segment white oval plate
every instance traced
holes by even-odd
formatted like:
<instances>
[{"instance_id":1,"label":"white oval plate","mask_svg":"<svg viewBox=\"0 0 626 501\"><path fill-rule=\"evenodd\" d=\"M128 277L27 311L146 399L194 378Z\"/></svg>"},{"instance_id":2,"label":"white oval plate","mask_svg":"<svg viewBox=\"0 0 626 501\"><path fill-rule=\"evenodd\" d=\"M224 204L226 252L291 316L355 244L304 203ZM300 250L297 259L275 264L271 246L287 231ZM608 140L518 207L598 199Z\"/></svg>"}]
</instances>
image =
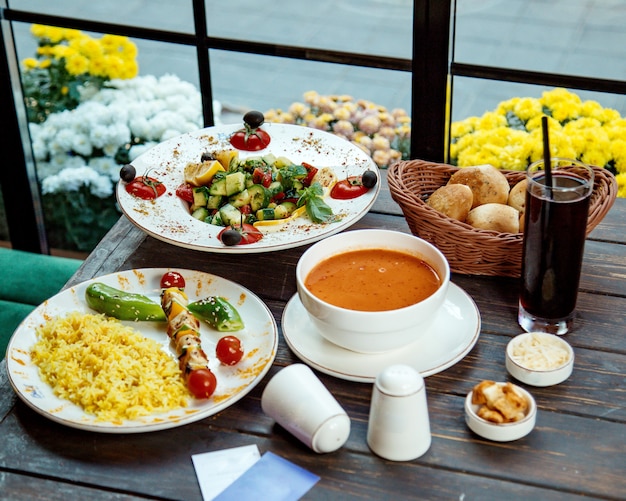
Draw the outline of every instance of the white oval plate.
<instances>
[{"instance_id":1,"label":"white oval plate","mask_svg":"<svg viewBox=\"0 0 626 501\"><path fill-rule=\"evenodd\" d=\"M450 283L445 302L430 328L415 342L401 349L378 354L366 354L350 351L332 343L325 339L308 319L308 313L302 304L297 294L290 299L284 310L282 320L283 335L288 345L298 358L312 367L326 374L350 381L373 383L377 375L388 366L395 364L406 364L416 369L424 377L438 373L454 365L466 356L478 340L481 324L479 310L469 295L455 284Z\"/></svg>"},{"instance_id":2,"label":"white oval plate","mask_svg":"<svg viewBox=\"0 0 626 501\"><path fill-rule=\"evenodd\" d=\"M217 237L222 228L195 219L189 214L188 204L175 195L176 187L182 184L184 167L190 162L199 162L202 153L225 149L233 149L229 142L230 134L242 127L238 125L222 125L203 129L182 135L159 144L146 152L132 162L139 176L148 173L165 184L167 192L154 201L146 201L128 194L122 181L117 184L117 199L124 214L138 227L150 235L165 242L187 248L204 251L230 253L250 253L274 251L306 245L338 232L352 225L365 215L374 203L380 190L380 182L365 194L353 200L337 200L327 197L325 201L341 219L336 223L313 224L308 217L304 216L278 227L262 228L263 238L254 244L231 246L224 246ZM240 158L270 154L287 157L295 163L306 162L318 168L332 167L339 181L353 175L361 174L368 168L376 172L380 179L378 168L369 155L350 142L326 132L301 126L269 123L262 126L271 135L271 142L266 149L255 152L239 152Z\"/></svg>"},{"instance_id":3,"label":"white oval plate","mask_svg":"<svg viewBox=\"0 0 626 501\"><path fill-rule=\"evenodd\" d=\"M40 379L37 366L31 361L29 353L36 340L36 327L52 317L62 316L71 312L94 313L84 302L85 289L93 282L102 282L122 290L144 294L159 302L161 276L170 269L152 268L125 271L95 278L61 292L39 306L20 324L9 342L6 358L9 380L17 394L28 406L49 419L74 428L107 433L133 433L154 431L176 427L200 420L223 410L237 402L256 386L271 367L277 351L278 329L273 316L265 304L254 294L240 285L217 276L196 271L176 269L185 277L187 294L190 302L211 295L223 296L233 304L239 312L245 325L244 329L234 334L241 339L246 355L235 367L221 365L215 356L215 344L224 334L211 329L205 322L201 323L202 347L209 357L211 370L216 374L218 384L215 394L208 400L196 400L189 398L189 406L163 413L157 413L120 423L97 420L95 416L84 412L82 408L68 401L55 396L51 387ZM157 340L166 352L176 359L166 332L166 324L158 322L125 322L147 337Z\"/></svg>"}]
</instances>

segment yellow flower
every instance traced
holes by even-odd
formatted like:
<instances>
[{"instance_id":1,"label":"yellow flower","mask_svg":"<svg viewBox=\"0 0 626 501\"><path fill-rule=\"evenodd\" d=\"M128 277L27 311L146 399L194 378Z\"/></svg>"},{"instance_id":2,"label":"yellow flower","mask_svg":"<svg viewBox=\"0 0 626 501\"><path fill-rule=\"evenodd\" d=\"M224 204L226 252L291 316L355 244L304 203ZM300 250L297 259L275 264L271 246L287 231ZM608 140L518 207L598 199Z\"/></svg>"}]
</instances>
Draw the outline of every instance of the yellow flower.
<instances>
[{"instance_id":1,"label":"yellow flower","mask_svg":"<svg viewBox=\"0 0 626 501\"><path fill-rule=\"evenodd\" d=\"M74 54L67 59L65 67L69 74L76 76L81 75L87 72L89 68L89 60L84 56L80 54Z\"/></svg>"},{"instance_id":2,"label":"yellow flower","mask_svg":"<svg viewBox=\"0 0 626 501\"><path fill-rule=\"evenodd\" d=\"M347 120L339 120L332 125L332 131L336 134L338 134L350 139L353 137L354 132L354 128L352 123Z\"/></svg>"},{"instance_id":3,"label":"yellow flower","mask_svg":"<svg viewBox=\"0 0 626 501\"><path fill-rule=\"evenodd\" d=\"M345 106L341 106L334 111L334 115L337 120L345 120L345 121L349 120L352 114L352 112Z\"/></svg>"},{"instance_id":4,"label":"yellow flower","mask_svg":"<svg viewBox=\"0 0 626 501\"><path fill-rule=\"evenodd\" d=\"M102 52L100 44L95 40L90 37L86 36L82 36L74 39L69 43L69 47L90 59L96 58L101 56Z\"/></svg>"},{"instance_id":5,"label":"yellow flower","mask_svg":"<svg viewBox=\"0 0 626 501\"><path fill-rule=\"evenodd\" d=\"M536 99L530 98L524 98L518 100L512 110L522 121L526 122L534 117L542 114L542 106L540 101Z\"/></svg>"},{"instance_id":6,"label":"yellow flower","mask_svg":"<svg viewBox=\"0 0 626 501\"><path fill-rule=\"evenodd\" d=\"M617 139L612 141L610 145L610 154L613 159L615 168L619 174L626 174L626 139Z\"/></svg>"},{"instance_id":7,"label":"yellow flower","mask_svg":"<svg viewBox=\"0 0 626 501\"><path fill-rule=\"evenodd\" d=\"M90 60L89 70L89 74L100 77L106 77L107 73L106 63L104 57L98 57Z\"/></svg>"},{"instance_id":8,"label":"yellow flower","mask_svg":"<svg viewBox=\"0 0 626 501\"><path fill-rule=\"evenodd\" d=\"M510 111L513 111L515 107L519 102L522 99L518 97L514 97L506 101L500 102L496 108L495 113L503 115Z\"/></svg>"},{"instance_id":9,"label":"yellow flower","mask_svg":"<svg viewBox=\"0 0 626 501\"><path fill-rule=\"evenodd\" d=\"M383 136L376 134L372 139L372 145L374 150L389 150L390 148L390 144L389 139Z\"/></svg>"},{"instance_id":10,"label":"yellow flower","mask_svg":"<svg viewBox=\"0 0 626 501\"><path fill-rule=\"evenodd\" d=\"M486 112L481 116L477 125L477 128L482 129L494 129L500 127L506 126L507 124L506 118L503 116L494 112Z\"/></svg>"},{"instance_id":11,"label":"yellow flower","mask_svg":"<svg viewBox=\"0 0 626 501\"><path fill-rule=\"evenodd\" d=\"M304 97L305 102L311 105L317 104L317 101L319 97L319 94L315 91L308 91L306 92L305 92L303 97Z\"/></svg>"},{"instance_id":12,"label":"yellow flower","mask_svg":"<svg viewBox=\"0 0 626 501\"><path fill-rule=\"evenodd\" d=\"M295 102L290 105L289 110L290 113L296 116L303 116L310 111L310 108L304 104L299 102ZM272 121L268 119L267 120L267 115L265 120Z\"/></svg>"},{"instance_id":13,"label":"yellow flower","mask_svg":"<svg viewBox=\"0 0 626 501\"><path fill-rule=\"evenodd\" d=\"M391 161L392 156L390 150L375 150L372 154L372 159L379 167L383 167L389 165Z\"/></svg>"},{"instance_id":14,"label":"yellow flower","mask_svg":"<svg viewBox=\"0 0 626 501\"><path fill-rule=\"evenodd\" d=\"M69 57L75 54L80 54L72 47L64 45L56 45L51 47L49 53L56 59L60 59Z\"/></svg>"},{"instance_id":15,"label":"yellow flower","mask_svg":"<svg viewBox=\"0 0 626 501\"><path fill-rule=\"evenodd\" d=\"M58 43L64 40L64 29L55 27L35 24L31 25L31 33L38 38L47 39L51 41L54 44Z\"/></svg>"},{"instance_id":16,"label":"yellow flower","mask_svg":"<svg viewBox=\"0 0 626 501\"><path fill-rule=\"evenodd\" d=\"M358 124L358 128L367 134L371 135L378 131L381 125L380 119L376 116L370 115L360 120Z\"/></svg>"},{"instance_id":17,"label":"yellow flower","mask_svg":"<svg viewBox=\"0 0 626 501\"><path fill-rule=\"evenodd\" d=\"M37 59L33 58L27 58L22 61L22 62L24 66L27 70L36 69L39 65L39 63Z\"/></svg>"},{"instance_id":18,"label":"yellow flower","mask_svg":"<svg viewBox=\"0 0 626 501\"><path fill-rule=\"evenodd\" d=\"M129 61L124 61L118 78L123 79L129 79L133 78L137 76L139 72L139 67L138 63L134 60L127 60Z\"/></svg>"}]
</instances>

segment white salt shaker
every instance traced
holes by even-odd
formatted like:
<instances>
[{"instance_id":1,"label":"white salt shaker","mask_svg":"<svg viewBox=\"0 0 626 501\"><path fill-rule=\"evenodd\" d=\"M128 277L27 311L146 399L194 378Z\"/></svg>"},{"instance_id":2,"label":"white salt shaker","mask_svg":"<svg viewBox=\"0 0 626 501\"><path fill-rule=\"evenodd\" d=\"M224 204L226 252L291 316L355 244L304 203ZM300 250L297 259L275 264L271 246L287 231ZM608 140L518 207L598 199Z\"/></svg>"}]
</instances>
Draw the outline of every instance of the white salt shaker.
<instances>
[{"instance_id":1,"label":"white salt shaker","mask_svg":"<svg viewBox=\"0 0 626 501\"><path fill-rule=\"evenodd\" d=\"M415 459L422 455L429 449L431 442L430 428L425 386L423 377L414 368L404 365L394 365L385 369L377 376L373 389L368 425L367 442L372 451L383 458L395 461L407 461Z\"/></svg>"}]
</instances>

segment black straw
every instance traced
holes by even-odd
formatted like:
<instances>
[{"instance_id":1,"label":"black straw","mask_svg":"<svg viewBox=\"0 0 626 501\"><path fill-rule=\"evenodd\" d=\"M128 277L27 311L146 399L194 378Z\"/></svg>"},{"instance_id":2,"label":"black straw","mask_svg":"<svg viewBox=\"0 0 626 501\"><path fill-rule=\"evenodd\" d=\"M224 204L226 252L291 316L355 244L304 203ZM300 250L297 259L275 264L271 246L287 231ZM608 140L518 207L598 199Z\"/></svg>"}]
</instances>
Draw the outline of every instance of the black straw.
<instances>
[{"instance_id":1,"label":"black straw","mask_svg":"<svg viewBox=\"0 0 626 501\"><path fill-rule=\"evenodd\" d=\"M544 165L545 179L545 184L548 188L552 188L551 158L550 151L549 137L548 122L548 117L544 115L542 118L543 146Z\"/></svg>"}]
</instances>

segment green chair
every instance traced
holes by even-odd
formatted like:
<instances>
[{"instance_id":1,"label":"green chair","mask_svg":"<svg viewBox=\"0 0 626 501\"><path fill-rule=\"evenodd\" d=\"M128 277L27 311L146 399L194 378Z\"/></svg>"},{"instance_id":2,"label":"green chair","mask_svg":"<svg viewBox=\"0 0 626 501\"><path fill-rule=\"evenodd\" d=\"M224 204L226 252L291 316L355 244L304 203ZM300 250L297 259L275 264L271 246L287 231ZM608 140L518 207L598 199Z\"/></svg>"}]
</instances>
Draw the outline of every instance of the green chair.
<instances>
[{"instance_id":1,"label":"green chair","mask_svg":"<svg viewBox=\"0 0 626 501\"><path fill-rule=\"evenodd\" d=\"M0 289L0 359L4 358L9 340L16 329L25 317L44 301L58 293L83 262L81 260L33 253L4 248L0 248L0 268L2 275Z\"/></svg>"}]
</instances>

